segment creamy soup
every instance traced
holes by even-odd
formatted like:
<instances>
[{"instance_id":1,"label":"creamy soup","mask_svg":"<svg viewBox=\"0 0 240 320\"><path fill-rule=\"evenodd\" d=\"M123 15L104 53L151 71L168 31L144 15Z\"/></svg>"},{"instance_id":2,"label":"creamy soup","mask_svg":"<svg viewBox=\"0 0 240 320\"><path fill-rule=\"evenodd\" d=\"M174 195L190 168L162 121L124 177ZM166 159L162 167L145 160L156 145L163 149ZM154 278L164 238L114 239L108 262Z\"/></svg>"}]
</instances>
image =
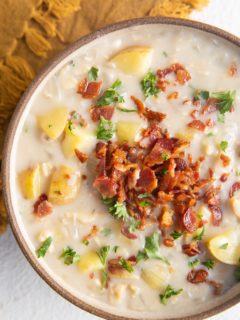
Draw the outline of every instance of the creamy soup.
<instances>
[{"instance_id":1,"label":"creamy soup","mask_svg":"<svg viewBox=\"0 0 240 320\"><path fill-rule=\"evenodd\" d=\"M222 303L239 279L240 237L239 227L240 209L240 144L240 60L239 49L213 35L181 27L154 25L145 25L114 32L80 48L52 71L32 97L26 109L14 144L12 182L11 191L18 214L17 218L28 244L38 260L56 281L76 296L97 307L116 314L149 319L189 315Z\"/></svg>"}]
</instances>

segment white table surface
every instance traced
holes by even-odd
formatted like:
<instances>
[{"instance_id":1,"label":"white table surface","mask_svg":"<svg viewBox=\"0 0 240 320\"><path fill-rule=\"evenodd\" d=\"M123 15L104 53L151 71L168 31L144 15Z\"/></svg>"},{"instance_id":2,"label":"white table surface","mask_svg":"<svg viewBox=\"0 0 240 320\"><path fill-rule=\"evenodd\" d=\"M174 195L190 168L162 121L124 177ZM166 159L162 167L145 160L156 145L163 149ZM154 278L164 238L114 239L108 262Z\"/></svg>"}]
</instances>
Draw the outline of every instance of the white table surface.
<instances>
[{"instance_id":1,"label":"white table surface","mask_svg":"<svg viewBox=\"0 0 240 320\"><path fill-rule=\"evenodd\" d=\"M79 309L58 295L39 277L26 260L17 245L10 229L0 239L0 320L87 320L101 320L99 318L89 314ZM240 37L240 20L239 16L240 10L240 0L210 0L210 5L201 12L195 12L191 15L193 19L202 21L219 27L237 35ZM224 312L208 320L240 320L240 304Z\"/></svg>"}]
</instances>

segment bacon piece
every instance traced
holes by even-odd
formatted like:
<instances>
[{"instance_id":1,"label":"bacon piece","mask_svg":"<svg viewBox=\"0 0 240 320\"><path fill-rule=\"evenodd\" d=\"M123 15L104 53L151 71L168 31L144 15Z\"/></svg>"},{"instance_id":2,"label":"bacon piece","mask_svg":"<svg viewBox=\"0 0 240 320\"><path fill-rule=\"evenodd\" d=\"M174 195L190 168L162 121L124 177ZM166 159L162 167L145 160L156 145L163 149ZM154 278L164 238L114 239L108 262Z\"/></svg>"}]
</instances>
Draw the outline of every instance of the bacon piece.
<instances>
[{"instance_id":1,"label":"bacon piece","mask_svg":"<svg viewBox=\"0 0 240 320\"><path fill-rule=\"evenodd\" d=\"M188 273L187 277L187 281L188 281L193 284L197 284L206 282L207 281L208 273L207 271L203 269L198 269L200 270L192 270Z\"/></svg>"},{"instance_id":2,"label":"bacon piece","mask_svg":"<svg viewBox=\"0 0 240 320\"><path fill-rule=\"evenodd\" d=\"M84 99L91 99L96 98L99 94L102 85L102 81L96 82L88 82L87 79L82 79L84 80L81 80L78 86L77 93L81 94Z\"/></svg>"},{"instance_id":3,"label":"bacon piece","mask_svg":"<svg viewBox=\"0 0 240 320\"><path fill-rule=\"evenodd\" d=\"M175 63L166 68L161 70L162 69L157 70L157 75L159 79L160 84L166 87L166 83L164 83L164 79L166 76L167 75L173 72L176 76L176 80L179 84L184 85L187 81L191 79L190 73L188 72L184 66L178 63ZM163 91L165 91L164 89Z\"/></svg>"},{"instance_id":4,"label":"bacon piece","mask_svg":"<svg viewBox=\"0 0 240 320\"><path fill-rule=\"evenodd\" d=\"M237 192L240 188L240 182L235 182L231 187L229 193L229 197L232 198L233 197L235 192Z\"/></svg>"},{"instance_id":5,"label":"bacon piece","mask_svg":"<svg viewBox=\"0 0 240 320\"><path fill-rule=\"evenodd\" d=\"M193 233L198 227L198 221L196 215L196 213L190 208L188 208L185 212L182 219L183 225L188 232Z\"/></svg>"},{"instance_id":6,"label":"bacon piece","mask_svg":"<svg viewBox=\"0 0 240 320\"><path fill-rule=\"evenodd\" d=\"M100 193L103 197L111 198L117 195L117 185L113 180L106 176L100 176L96 178L93 185Z\"/></svg>"},{"instance_id":7,"label":"bacon piece","mask_svg":"<svg viewBox=\"0 0 240 320\"><path fill-rule=\"evenodd\" d=\"M178 69L176 73L176 79L179 84L184 85L185 83L191 79L191 77L188 71L184 68L182 69Z\"/></svg>"},{"instance_id":8,"label":"bacon piece","mask_svg":"<svg viewBox=\"0 0 240 320\"><path fill-rule=\"evenodd\" d=\"M215 126L215 121L212 119L207 119L205 123L207 127L211 128Z\"/></svg>"},{"instance_id":9,"label":"bacon piece","mask_svg":"<svg viewBox=\"0 0 240 320\"><path fill-rule=\"evenodd\" d=\"M158 217L159 225L160 230L167 229L172 226L173 222L173 211L167 206L163 206L161 212L160 216Z\"/></svg>"},{"instance_id":10,"label":"bacon piece","mask_svg":"<svg viewBox=\"0 0 240 320\"><path fill-rule=\"evenodd\" d=\"M143 138L144 139L140 140L139 144L141 148L146 148L151 147L155 144L158 139L163 137L162 130L156 123L155 123L151 125L151 126L144 130L142 134Z\"/></svg>"},{"instance_id":11,"label":"bacon piece","mask_svg":"<svg viewBox=\"0 0 240 320\"><path fill-rule=\"evenodd\" d=\"M164 204L173 200L173 194L167 194L167 193L163 191L159 191L158 194L158 203L163 204Z\"/></svg>"},{"instance_id":12,"label":"bacon piece","mask_svg":"<svg viewBox=\"0 0 240 320\"><path fill-rule=\"evenodd\" d=\"M196 119L199 114L199 111L195 109L192 111L191 110L190 116L194 119Z\"/></svg>"},{"instance_id":13,"label":"bacon piece","mask_svg":"<svg viewBox=\"0 0 240 320\"><path fill-rule=\"evenodd\" d=\"M237 65L235 61L231 62L231 63L228 70L228 75L231 77L233 77L237 75L238 71Z\"/></svg>"},{"instance_id":14,"label":"bacon piece","mask_svg":"<svg viewBox=\"0 0 240 320\"><path fill-rule=\"evenodd\" d=\"M145 106L143 102L141 100L134 96L131 96L132 101L133 101L137 108L138 112L140 115L144 115L145 111Z\"/></svg>"},{"instance_id":15,"label":"bacon piece","mask_svg":"<svg viewBox=\"0 0 240 320\"><path fill-rule=\"evenodd\" d=\"M183 171L187 168L187 164L185 160L181 158L176 158L175 160L174 158L176 165L176 166L175 170L178 171Z\"/></svg>"},{"instance_id":16,"label":"bacon piece","mask_svg":"<svg viewBox=\"0 0 240 320\"><path fill-rule=\"evenodd\" d=\"M41 194L38 199L34 204L34 214L40 218L44 217L52 213L53 212L53 208L52 204L48 201L48 198L46 194Z\"/></svg>"},{"instance_id":17,"label":"bacon piece","mask_svg":"<svg viewBox=\"0 0 240 320\"><path fill-rule=\"evenodd\" d=\"M174 240L172 239L166 238L163 240L163 244L167 247L174 247Z\"/></svg>"},{"instance_id":18,"label":"bacon piece","mask_svg":"<svg viewBox=\"0 0 240 320\"><path fill-rule=\"evenodd\" d=\"M220 181L224 183L225 182L226 182L230 174L231 173L223 173L220 178Z\"/></svg>"},{"instance_id":19,"label":"bacon piece","mask_svg":"<svg viewBox=\"0 0 240 320\"><path fill-rule=\"evenodd\" d=\"M206 126L205 125L201 120L195 120L191 121L189 124L188 122L188 127L196 129L200 131L204 131Z\"/></svg>"},{"instance_id":20,"label":"bacon piece","mask_svg":"<svg viewBox=\"0 0 240 320\"><path fill-rule=\"evenodd\" d=\"M173 92L169 94L168 93L167 99L170 100L174 100L178 98L179 94L177 91L175 91Z\"/></svg>"},{"instance_id":21,"label":"bacon piece","mask_svg":"<svg viewBox=\"0 0 240 320\"><path fill-rule=\"evenodd\" d=\"M226 155L222 154L221 153L220 158L223 164L223 168L224 167L230 166L229 165L231 161L231 159Z\"/></svg>"},{"instance_id":22,"label":"bacon piece","mask_svg":"<svg viewBox=\"0 0 240 320\"><path fill-rule=\"evenodd\" d=\"M114 107L112 106L106 106L98 107L94 106L90 108L90 112L92 120L95 122L97 122L100 118L101 116L105 118L106 120L110 120L112 118L114 111Z\"/></svg>"},{"instance_id":23,"label":"bacon piece","mask_svg":"<svg viewBox=\"0 0 240 320\"><path fill-rule=\"evenodd\" d=\"M214 295L220 295L221 293L221 292L223 285L220 283L213 280L207 280L207 283L212 286L212 287L214 291Z\"/></svg>"},{"instance_id":24,"label":"bacon piece","mask_svg":"<svg viewBox=\"0 0 240 320\"><path fill-rule=\"evenodd\" d=\"M212 214L212 221L213 225L217 226L221 224L223 214L221 209L220 206L220 201L218 193L219 192L219 188L214 188L212 185L206 192L204 195L204 199L208 206Z\"/></svg>"},{"instance_id":25,"label":"bacon piece","mask_svg":"<svg viewBox=\"0 0 240 320\"><path fill-rule=\"evenodd\" d=\"M87 155L79 150L80 149L76 149L74 150L75 154L81 163L85 163L88 159L88 155Z\"/></svg>"},{"instance_id":26,"label":"bacon piece","mask_svg":"<svg viewBox=\"0 0 240 320\"><path fill-rule=\"evenodd\" d=\"M96 236L99 231L99 228L95 225L93 225L89 233L82 238L82 242L88 241L92 238Z\"/></svg>"},{"instance_id":27,"label":"bacon piece","mask_svg":"<svg viewBox=\"0 0 240 320\"><path fill-rule=\"evenodd\" d=\"M194 241L194 242L189 243L191 244L186 244L182 245L182 249L184 253L185 254L191 257L200 254L200 252L201 252L199 247L198 242Z\"/></svg>"},{"instance_id":28,"label":"bacon piece","mask_svg":"<svg viewBox=\"0 0 240 320\"><path fill-rule=\"evenodd\" d=\"M133 240L137 239L137 235L129 231L129 230L128 226L124 225L121 227L121 233L126 237L131 240Z\"/></svg>"},{"instance_id":29,"label":"bacon piece","mask_svg":"<svg viewBox=\"0 0 240 320\"><path fill-rule=\"evenodd\" d=\"M140 171L140 175L138 180L137 181L137 187L142 189L143 191L151 193L152 191L156 189L158 182L155 174L153 170L147 167L146 167Z\"/></svg>"},{"instance_id":30,"label":"bacon piece","mask_svg":"<svg viewBox=\"0 0 240 320\"><path fill-rule=\"evenodd\" d=\"M204 114L210 113L214 112L218 110L217 104L218 100L215 98L209 98L206 102L206 103L203 107L201 113Z\"/></svg>"},{"instance_id":31,"label":"bacon piece","mask_svg":"<svg viewBox=\"0 0 240 320\"><path fill-rule=\"evenodd\" d=\"M149 121L155 121L160 122L164 119L166 118L166 114L159 112L154 111L149 109L150 108L145 108L145 112L144 115L147 119Z\"/></svg>"},{"instance_id":32,"label":"bacon piece","mask_svg":"<svg viewBox=\"0 0 240 320\"><path fill-rule=\"evenodd\" d=\"M111 274L115 275L119 275L119 276L124 273L128 273L128 271L123 268L120 264L119 262L121 258L122 257L119 257L115 259L110 259L108 262L108 270ZM136 265L136 259L132 259L132 257L126 260L133 266Z\"/></svg>"},{"instance_id":33,"label":"bacon piece","mask_svg":"<svg viewBox=\"0 0 240 320\"><path fill-rule=\"evenodd\" d=\"M174 146L175 143L173 139L161 138L156 141L156 142L150 153L146 156L145 161L145 162L148 166L152 166L158 164L162 164L165 160L169 159L173 150Z\"/></svg>"},{"instance_id":34,"label":"bacon piece","mask_svg":"<svg viewBox=\"0 0 240 320\"><path fill-rule=\"evenodd\" d=\"M99 159L105 158L106 156L107 147L106 143L100 141L100 143L99 141L96 145L96 157Z\"/></svg>"}]
</instances>

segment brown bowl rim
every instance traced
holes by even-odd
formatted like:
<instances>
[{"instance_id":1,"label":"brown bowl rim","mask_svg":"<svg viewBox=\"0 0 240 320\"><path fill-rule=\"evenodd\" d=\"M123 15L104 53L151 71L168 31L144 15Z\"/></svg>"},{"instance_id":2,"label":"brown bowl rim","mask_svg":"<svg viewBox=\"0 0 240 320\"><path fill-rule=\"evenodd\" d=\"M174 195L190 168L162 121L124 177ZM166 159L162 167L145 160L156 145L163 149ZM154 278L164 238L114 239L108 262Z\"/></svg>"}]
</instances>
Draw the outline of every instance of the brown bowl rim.
<instances>
[{"instance_id":1,"label":"brown bowl rim","mask_svg":"<svg viewBox=\"0 0 240 320\"><path fill-rule=\"evenodd\" d=\"M20 118L32 95L36 89L47 75L65 58L79 48L88 43L102 36L104 36L112 32L134 26L152 24L156 24L182 26L199 30L215 35L239 47L240 47L240 39L236 36L219 28L201 22L190 20L177 18L163 17L145 17L143 18L132 19L109 25L81 38L69 46L49 62L39 73L25 92L19 102L14 112L8 127L4 143L2 165L3 195L11 227L16 240L24 255L30 264L46 283L59 294L73 304L90 313L108 320L136 320L136 318L115 315L87 303L73 295L68 291L49 275L47 271L40 265L31 249L27 245L17 221L13 208L12 200L10 194L10 160L13 142ZM240 291L236 296L223 303L208 310L197 314L184 317L181 317L181 320L202 320L222 312L240 302ZM169 318L163 320L180 320L180 318Z\"/></svg>"}]
</instances>

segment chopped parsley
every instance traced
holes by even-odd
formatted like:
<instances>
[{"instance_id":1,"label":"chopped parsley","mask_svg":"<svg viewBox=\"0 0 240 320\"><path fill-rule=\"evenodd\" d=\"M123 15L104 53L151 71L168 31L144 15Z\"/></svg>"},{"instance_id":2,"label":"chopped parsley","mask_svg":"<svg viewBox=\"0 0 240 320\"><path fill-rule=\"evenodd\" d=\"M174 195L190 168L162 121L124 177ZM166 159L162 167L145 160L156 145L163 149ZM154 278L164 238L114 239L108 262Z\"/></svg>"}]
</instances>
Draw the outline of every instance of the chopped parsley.
<instances>
[{"instance_id":1,"label":"chopped parsley","mask_svg":"<svg viewBox=\"0 0 240 320\"><path fill-rule=\"evenodd\" d=\"M168 299L173 296L180 294L183 290L183 289L176 290L169 285L168 285L163 293L159 295L160 299L160 302L165 305L166 305Z\"/></svg>"},{"instance_id":2,"label":"chopped parsley","mask_svg":"<svg viewBox=\"0 0 240 320\"><path fill-rule=\"evenodd\" d=\"M197 267L200 263L200 260L198 259L194 259L196 260L190 261L188 262L188 266L192 268L193 268Z\"/></svg>"},{"instance_id":3,"label":"chopped parsley","mask_svg":"<svg viewBox=\"0 0 240 320\"><path fill-rule=\"evenodd\" d=\"M225 152L228 147L228 141L224 140L220 142L220 147L223 152Z\"/></svg>"},{"instance_id":4,"label":"chopped parsley","mask_svg":"<svg viewBox=\"0 0 240 320\"><path fill-rule=\"evenodd\" d=\"M107 258L108 255L110 250L110 246L109 245L107 246L103 246L97 253L98 256L102 264L105 266Z\"/></svg>"},{"instance_id":5,"label":"chopped parsley","mask_svg":"<svg viewBox=\"0 0 240 320\"><path fill-rule=\"evenodd\" d=\"M215 262L211 259L207 259L206 261L202 262L203 265L207 267L207 269L213 269L213 268L215 264Z\"/></svg>"},{"instance_id":6,"label":"chopped parsley","mask_svg":"<svg viewBox=\"0 0 240 320\"><path fill-rule=\"evenodd\" d=\"M109 236L112 232L113 231L109 228L103 228L101 232L105 237Z\"/></svg>"},{"instance_id":7,"label":"chopped parsley","mask_svg":"<svg viewBox=\"0 0 240 320\"><path fill-rule=\"evenodd\" d=\"M73 123L72 120L68 120L68 129L72 135L74 135L73 131L75 128Z\"/></svg>"},{"instance_id":8,"label":"chopped parsley","mask_svg":"<svg viewBox=\"0 0 240 320\"><path fill-rule=\"evenodd\" d=\"M225 244L222 244L219 248L224 250L227 249L228 245L228 243L223 243Z\"/></svg>"},{"instance_id":9,"label":"chopped parsley","mask_svg":"<svg viewBox=\"0 0 240 320\"><path fill-rule=\"evenodd\" d=\"M122 97L117 90L121 85L123 83L119 80L116 80L103 94L97 101L95 105L99 107L109 105L116 102L120 103L123 103L124 101L123 95Z\"/></svg>"},{"instance_id":10,"label":"chopped parsley","mask_svg":"<svg viewBox=\"0 0 240 320\"><path fill-rule=\"evenodd\" d=\"M150 70L146 75L142 81L141 82L141 86L145 97L153 96L157 96L159 90L156 86L157 82L157 78L155 74Z\"/></svg>"},{"instance_id":11,"label":"chopped parsley","mask_svg":"<svg viewBox=\"0 0 240 320\"><path fill-rule=\"evenodd\" d=\"M69 247L64 248L61 255L60 254L60 258L63 258L64 260L64 264L69 265L73 264L79 261L80 257L80 255L76 253L73 249L68 246Z\"/></svg>"},{"instance_id":12,"label":"chopped parsley","mask_svg":"<svg viewBox=\"0 0 240 320\"><path fill-rule=\"evenodd\" d=\"M217 99L218 100L216 103L217 106L219 111L220 111L220 114L224 114L227 112L231 111L231 109L233 105L236 93L235 89L234 91L224 91L216 92L212 93L212 97Z\"/></svg>"},{"instance_id":13,"label":"chopped parsley","mask_svg":"<svg viewBox=\"0 0 240 320\"><path fill-rule=\"evenodd\" d=\"M234 272L234 276L236 280L236 281L240 282L240 266L237 266Z\"/></svg>"},{"instance_id":14,"label":"chopped parsley","mask_svg":"<svg viewBox=\"0 0 240 320\"><path fill-rule=\"evenodd\" d=\"M44 257L51 244L53 240L54 239L50 236L49 236L36 251L37 255L38 258L43 257Z\"/></svg>"},{"instance_id":15,"label":"chopped parsley","mask_svg":"<svg viewBox=\"0 0 240 320\"><path fill-rule=\"evenodd\" d=\"M113 249L114 253L118 253L117 252L119 248L120 247L116 245L116 246L113 247Z\"/></svg>"},{"instance_id":16,"label":"chopped parsley","mask_svg":"<svg viewBox=\"0 0 240 320\"><path fill-rule=\"evenodd\" d=\"M102 286L103 288L107 288L108 278L108 272L106 270L102 270Z\"/></svg>"},{"instance_id":17,"label":"chopped parsley","mask_svg":"<svg viewBox=\"0 0 240 320\"><path fill-rule=\"evenodd\" d=\"M85 239L81 242L85 245L88 246L89 244L89 240Z\"/></svg>"},{"instance_id":18,"label":"chopped parsley","mask_svg":"<svg viewBox=\"0 0 240 320\"><path fill-rule=\"evenodd\" d=\"M131 263L123 258L120 258L119 263L119 265L130 273L132 273L134 270Z\"/></svg>"},{"instance_id":19,"label":"chopped parsley","mask_svg":"<svg viewBox=\"0 0 240 320\"><path fill-rule=\"evenodd\" d=\"M223 123L225 122L225 115L223 114L219 114L217 118L218 122Z\"/></svg>"},{"instance_id":20,"label":"chopped parsley","mask_svg":"<svg viewBox=\"0 0 240 320\"><path fill-rule=\"evenodd\" d=\"M128 229L130 233L134 232L139 227L140 223L141 222L137 220L132 217L131 216L128 220Z\"/></svg>"},{"instance_id":21,"label":"chopped parsley","mask_svg":"<svg viewBox=\"0 0 240 320\"><path fill-rule=\"evenodd\" d=\"M98 70L99 72L98 68L97 68L93 66L88 72L88 79L89 81L93 81L97 80L98 76Z\"/></svg>"},{"instance_id":22,"label":"chopped parsley","mask_svg":"<svg viewBox=\"0 0 240 320\"><path fill-rule=\"evenodd\" d=\"M110 140L112 138L115 131L115 126L110 120L106 120L105 118L101 116L100 119L96 132L97 139L105 140L106 141Z\"/></svg>"},{"instance_id":23,"label":"chopped parsley","mask_svg":"<svg viewBox=\"0 0 240 320\"><path fill-rule=\"evenodd\" d=\"M205 226L203 226L201 231L196 234L193 238L193 240L200 240L198 241L202 240L205 230Z\"/></svg>"},{"instance_id":24,"label":"chopped parsley","mask_svg":"<svg viewBox=\"0 0 240 320\"><path fill-rule=\"evenodd\" d=\"M168 153L164 152L161 154L162 159L165 161L167 161L170 157Z\"/></svg>"},{"instance_id":25,"label":"chopped parsley","mask_svg":"<svg viewBox=\"0 0 240 320\"><path fill-rule=\"evenodd\" d=\"M135 109L129 109L117 106L116 109L122 112L139 112Z\"/></svg>"},{"instance_id":26,"label":"chopped parsley","mask_svg":"<svg viewBox=\"0 0 240 320\"><path fill-rule=\"evenodd\" d=\"M149 197L150 196L149 193L142 193L138 195L139 200L140 199L143 199Z\"/></svg>"},{"instance_id":27,"label":"chopped parsley","mask_svg":"<svg viewBox=\"0 0 240 320\"><path fill-rule=\"evenodd\" d=\"M126 206L125 202L123 203L119 203L117 200L114 205L109 207L109 213L115 218L119 220L121 220L126 221L129 217L129 215Z\"/></svg>"},{"instance_id":28,"label":"chopped parsley","mask_svg":"<svg viewBox=\"0 0 240 320\"><path fill-rule=\"evenodd\" d=\"M144 208L145 207L149 207L150 205L150 203L146 200L142 200L139 204L139 206Z\"/></svg>"},{"instance_id":29,"label":"chopped parsley","mask_svg":"<svg viewBox=\"0 0 240 320\"><path fill-rule=\"evenodd\" d=\"M194 97L194 100L199 100L201 99L205 100L209 99L210 95L210 92L205 90L195 90L193 97Z\"/></svg>"},{"instance_id":30,"label":"chopped parsley","mask_svg":"<svg viewBox=\"0 0 240 320\"><path fill-rule=\"evenodd\" d=\"M162 170L161 168L160 175L163 176L167 174L168 174L168 169L164 168Z\"/></svg>"},{"instance_id":31,"label":"chopped parsley","mask_svg":"<svg viewBox=\"0 0 240 320\"><path fill-rule=\"evenodd\" d=\"M170 234L174 240L177 240L179 238L183 235L183 233L176 230L175 230Z\"/></svg>"}]
</instances>

